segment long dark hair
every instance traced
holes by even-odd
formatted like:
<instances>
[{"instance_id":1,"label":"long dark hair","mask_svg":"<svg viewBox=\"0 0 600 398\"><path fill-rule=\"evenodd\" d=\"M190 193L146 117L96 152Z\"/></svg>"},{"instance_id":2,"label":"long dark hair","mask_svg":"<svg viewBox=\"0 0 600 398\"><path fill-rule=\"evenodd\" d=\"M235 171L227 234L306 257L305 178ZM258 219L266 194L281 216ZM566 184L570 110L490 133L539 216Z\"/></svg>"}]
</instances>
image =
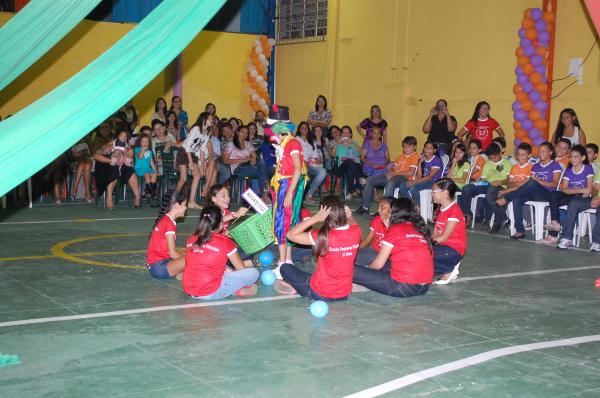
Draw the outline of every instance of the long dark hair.
<instances>
[{"instance_id":1,"label":"long dark hair","mask_svg":"<svg viewBox=\"0 0 600 398\"><path fill-rule=\"evenodd\" d=\"M583 158L583 165L585 165L589 164L589 160L587 158L587 152L584 146L579 144L572 147L570 152L578 152ZM568 167L572 167L572 165L570 161Z\"/></svg>"},{"instance_id":2,"label":"long dark hair","mask_svg":"<svg viewBox=\"0 0 600 398\"><path fill-rule=\"evenodd\" d=\"M562 122L562 114L564 113L568 113L574 118L573 121L573 126L580 128L580 126L578 118L575 111L571 108L565 108L560 112L558 121L557 126L555 132L555 137L554 144L557 144L561 138L563 138L565 126Z\"/></svg>"},{"instance_id":3,"label":"long dark hair","mask_svg":"<svg viewBox=\"0 0 600 398\"><path fill-rule=\"evenodd\" d=\"M174 111L170 111L172 110L168 111L165 117L165 127L168 128L170 123L169 122L169 116L172 115L170 114L175 115L175 120L174 127L178 132L179 130L179 121L177 116Z\"/></svg>"},{"instance_id":4,"label":"long dark hair","mask_svg":"<svg viewBox=\"0 0 600 398\"><path fill-rule=\"evenodd\" d=\"M196 121L192 127L198 126L200 130L200 131L204 132L204 125L205 123L211 115L211 114L207 112L203 112L201 113L200 113Z\"/></svg>"},{"instance_id":5,"label":"long dark hair","mask_svg":"<svg viewBox=\"0 0 600 398\"><path fill-rule=\"evenodd\" d=\"M479 101L476 106L472 117L470 120L475 123L476 128L478 126L479 112L482 106L487 105L491 110L491 108L488 102L484 101ZM491 118L491 116L492 115L488 114L488 118Z\"/></svg>"},{"instance_id":6,"label":"long dark hair","mask_svg":"<svg viewBox=\"0 0 600 398\"><path fill-rule=\"evenodd\" d=\"M430 232L424 220L416 210L413 201L407 198L400 198L392 201L391 206L390 225L395 224L399 224L408 222L413 224L416 231L423 236L427 243L431 252L434 244L433 243Z\"/></svg>"},{"instance_id":7,"label":"long dark hair","mask_svg":"<svg viewBox=\"0 0 600 398\"><path fill-rule=\"evenodd\" d=\"M323 128L320 126L314 126L309 132L307 138L308 143L316 150L317 148L317 144L318 142L321 146L322 149L326 146L325 137L323 132ZM317 140L316 135L316 130L317 128L321 130L321 136L320 140Z\"/></svg>"},{"instance_id":8,"label":"long dark hair","mask_svg":"<svg viewBox=\"0 0 600 398\"><path fill-rule=\"evenodd\" d=\"M159 101L163 101L165 105L164 111L166 116L166 114L168 110L168 106L166 100L162 97L158 97L155 103L155 112L158 112L159 109L158 106Z\"/></svg>"},{"instance_id":9,"label":"long dark hair","mask_svg":"<svg viewBox=\"0 0 600 398\"><path fill-rule=\"evenodd\" d=\"M458 167L462 167L466 161L468 157L468 152L466 146L463 142L459 142L455 147L452 154L452 158L454 158L456 149L460 149L463 153L464 154L462 159L457 162Z\"/></svg>"},{"instance_id":10,"label":"long dark hair","mask_svg":"<svg viewBox=\"0 0 600 398\"><path fill-rule=\"evenodd\" d=\"M216 105L213 103L210 102L205 105L205 112L209 112L207 110L209 106L212 106L215 110L214 114L212 115L216 115Z\"/></svg>"},{"instance_id":11,"label":"long dark hair","mask_svg":"<svg viewBox=\"0 0 600 398\"><path fill-rule=\"evenodd\" d=\"M152 232L154 229L162 219L172 208L175 203L181 204L186 201L186 197L181 192L177 192L173 190L169 190L163 195L162 200L161 206L159 210L159 213L152 228Z\"/></svg>"},{"instance_id":12,"label":"long dark hair","mask_svg":"<svg viewBox=\"0 0 600 398\"><path fill-rule=\"evenodd\" d=\"M303 121L299 123L296 129L296 133L295 134L296 137L301 137L301 133L300 130L302 126L306 126L310 134L310 125L305 121Z\"/></svg>"},{"instance_id":13,"label":"long dark hair","mask_svg":"<svg viewBox=\"0 0 600 398\"><path fill-rule=\"evenodd\" d=\"M313 252L315 256L325 256L328 250L328 243L329 233L331 229L341 227L347 224L347 219L343 203L337 196L329 195L321 200L320 206L329 207L331 210L320 229L319 229Z\"/></svg>"},{"instance_id":14,"label":"long dark hair","mask_svg":"<svg viewBox=\"0 0 600 398\"><path fill-rule=\"evenodd\" d=\"M209 206L216 206L212 199L218 192L222 190L225 186L221 184L215 184L210 187L207 193L206 199Z\"/></svg>"},{"instance_id":15,"label":"long dark hair","mask_svg":"<svg viewBox=\"0 0 600 398\"><path fill-rule=\"evenodd\" d=\"M221 225L223 216L221 211L218 207L214 206L207 206L201 211L197 227L194 233L197 237L195 245L199 246L211 240L213 232L218 232L218 230Z\"/></svg>"},{"instance_id":16,"label":"long dark hair","mask_svg":"<svg viewBox=\"0 0 600 398\"><path fill-rule=\"evenodd\" d=\"M547 141L546 141L539 145L539 147L545 146L551 151L551 155L550 159L553 160L555 159L556 155L554 146L551 142Z\"/></svg>"},{"instance_id":17,"label":"long dark hair","mask_svg":"<svg viewBox=\"0 0 600 398\"><path fill-rule=\"evenodd\" d=\"M318 106L318 102L319 98L322 98L324 101L324 110L327 110L327 100L325 96L323 95L318 95L316 100L315 103L315 110L317 113L319 109Z\"/></svg>"},{"instance_id":18,"label":"long dark hair","mask_svg":"<svg viewBox=\"0 0 600 398\"><path fill-rule=\"evenodd\" d=\"M239 132L243 129L245 129L248 131L248 135L247 140L249 137L249 129L244 125L240 125L236 131L235 132L233 138L233 142L235 146L235 147L241 150L245 148L245 146L244 142L240 140L239 136Z\"/></svg>"},{"instance_id":19,"label":"long dark hair","mask_svg":"<svg viewBox=\"0 0 600 398\"><path fill-rule=\"evenodd\" d=\"M182 98L179 96L173 96L171 100L171 105L169 109L172 110L173 110L173 102L176 100L174 99L179 99L182 103ZM183 109L183 108L184 107L180 108Z\"/></svg>"}]
</instances>

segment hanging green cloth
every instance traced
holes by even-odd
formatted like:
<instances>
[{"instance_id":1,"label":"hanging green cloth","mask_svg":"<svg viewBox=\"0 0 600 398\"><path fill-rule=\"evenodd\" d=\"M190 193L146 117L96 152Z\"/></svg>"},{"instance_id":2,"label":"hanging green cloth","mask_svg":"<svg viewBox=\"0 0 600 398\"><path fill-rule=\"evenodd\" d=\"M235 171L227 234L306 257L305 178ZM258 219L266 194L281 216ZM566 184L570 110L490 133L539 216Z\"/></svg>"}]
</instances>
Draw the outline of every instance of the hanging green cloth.
<instances>
[{"instance_id":1,"label":"hanging green cloth","mask_svg":"<svg viewBox=\"0 0 600 398\"><path fill-rule=\"evenodd\" d=\"M223 5L226 0L164 0L153 12L111 48L77 74L52 91L12 117L0 122L0 197L28 178L69 148L129 100L144 87L176 57L203 28Z\"/></svg>"},{"instance_id":2,"label":"hanging green cloth","mask_svg":"<svg viewBox=\"0 0 600 398\"><path fill-rule=\"evenodd\" d=\"M79 23L87 15L88 15L101 0L32 0L19 12L0 28L0 91L4 88L40 58Z\"/></svg>"}]
</instances>

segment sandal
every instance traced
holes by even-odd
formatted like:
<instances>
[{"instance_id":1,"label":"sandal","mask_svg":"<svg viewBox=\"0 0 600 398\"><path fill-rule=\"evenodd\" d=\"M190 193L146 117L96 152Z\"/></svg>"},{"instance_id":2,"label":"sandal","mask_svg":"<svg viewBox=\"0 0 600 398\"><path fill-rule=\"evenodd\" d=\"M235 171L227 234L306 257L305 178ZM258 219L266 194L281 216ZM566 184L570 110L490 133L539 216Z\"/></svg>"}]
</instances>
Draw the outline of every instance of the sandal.
<instances>
[{"instance_id":1,"label":"sandal","mask_svg":"<svg viewBox=\"0 0 600 398\"><path fill-rule=\"evenodd\" d=\"M284 295L289 295L296 294L296 291L293 286L286 282L282 280L276 280L273 285L273 289L278 293Z\"/></svg>"}]
</instances>

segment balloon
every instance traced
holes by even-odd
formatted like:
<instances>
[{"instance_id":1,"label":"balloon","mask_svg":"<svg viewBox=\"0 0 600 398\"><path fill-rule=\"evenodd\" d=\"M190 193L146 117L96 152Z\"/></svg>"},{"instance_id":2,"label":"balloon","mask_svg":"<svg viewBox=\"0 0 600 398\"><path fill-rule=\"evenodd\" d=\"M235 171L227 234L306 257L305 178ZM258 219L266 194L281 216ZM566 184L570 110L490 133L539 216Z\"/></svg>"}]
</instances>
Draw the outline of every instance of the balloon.
<instances>
[{"instance_id":1,"label":"balloon","mask_svg":"<svg viewBox=\"0 0 600 398\"><path fill-rule=\"evenodd\" d=\"M515 69L515 73L517 76L520 75L524 74L524 72L521 66L517 66Z\"/></svg>"},{"instance_id":2,"label":"balloon","mask_svg":"<svg viewBox=\"0 0 600 398\"><path fill-rule=\"evenodd\" d=\"M517 76L517 81L519 84L523 84L529 80L528 76L527 76L524 74Z\"/></svg>"},{"instance_id":3,"label":"balloon","mask_svg":"<svg viewBox=\"0 0 600 398\"><path fill-rule=\"evenodd\" d=\"M521 139L527 137L528 135L527 131L526 131L522 129L519 129L515 131L515 137Z\"/></svg>"},{"instance_id":4,"label":"balloon","mask_svg":"<svg viewBox=\"0 0 600 398\"><path fill-rule=\"evenodd\" d=\"M537 21L537 20L541 19L543 15L543 11L539 8L533 8L531 11L531 18Z\"/></svg>"},{"instance_id":5,"label":"balloon","mask_svg":"<svg viewBox=\"0 0 600 398\"><path fill-rule=\"evenodd\" d=\"M545 58L548 52L546 48L541 46L539 46L535 48L535 53Z\"/></svg>"},{"instance_id":6,"label":"balloon","mask_svg":"<svg viewBox=\"0 0 600 398\"><path fill-rule=\"evenodd\" d=\"M542 42L548 42L549 44L550 38L550 33L545 31L544 32L540 32L537 36L539 41Z\"/></svg>"},{"instance_id":7,"label":"balloon","mask_svg":"<svg viewBox=\"0 0 600 398\"><path fill-rule=\"evenodd\" d=\"M263 52L263 50L261 46L256 46L255 49L256 54L259 55L257 54L262 54Z\"/></svg>"},{"instance_id":8,"label":"balloon","mask_svg":"<svg viewBox=\"0 0 600 398\"><path fill-rule=\"evenodd\" d=\"M522 109L521 106L520 102L516 101L514 102L513 102L512 106L512 110L515 112Z\"/></svg>"},{"instance_id":9,"label":"balloon","mask_svg":"<svg viewBox=\"0 0 600 398\"><path fill-rule=\"evenodd\" d=\"M519 93L523 91L523 89L521 85L517 83L513 87L513 93L515 94Z\"/></svg>"},{"instance_id":10,"label":"balloon","mask_svg":"<svg viewBox=\"0 0 600 398\"><path fill-rule=\"evenodd\" d=\"M516 148L521 144L521 140L520 139L516 139L515 138L514 143L515 148Z\"/></svg>"},{"instance_id":11,"label":"balloon","mask_svg":"<svg viewBox=\"0 0 600 398\"><path fill-rule=\"evenodd\" d=\"M529 133L529 137L533 140L534 140L540 136L540 132L539 130L534 128L535 129L530 130Z\"/></svg>"},{"instance_id":12,"label":"balloon","mask_svg":"<svg viewBox=\"0 0 600 398\"><path fill-rule=\"evenodd\" d=\"M529 95L530 100L534 102L540 101L542 98L540 93L536 91L532 91Z\"/></svg>"},{"instance_id":13,"label":"balloon","mask_svg":"<svg viewBox=\"0 0 600 398\"><path fill-rule=\"evenodd\" d=\"M547 23L542 19L541 19L535 22L535 29L539 32L543 32L547 30Z\"/></svg>"},{"instance_id":14,"label":"balloon","mask_svg":"<svg viewBox=\"0 0 600 398\"><path fill-rule=\"evenodd\" d=\"M523 64L522 69L524 74L526 75L530 75L534 71L534 67L532 64L528 63L524 65Z\"/></svg>"},{"instance_id":15,"label":"balloon","mask_svg":"<svg viewBox=\"0 0 600 398\"><path fill-rule=\"evenodd\" d=\"M518 36L522 39L525 39L526 37L526 29L522 28L520 28L518 32Z\"/></svg>"},{"instance_id":16,"label":"balloon","mask_svg":"<svg viewBox=\"0 0 600 398\"><path fill-rule=\"evenodd\" d=\"M547 83L547 78L546 76L542 76L541 82L543 83Z\"/></svg>"},{"instance_id":17,"label":"balloon","mask_svg":"<svg viewBox=\"0 0 600 398\"><path fill-rule=\"evenodd\" d=\"M252 69L250 72L250 75L254 78L256 78L258 75L258 73L256 69Z\"/></svg>"},{"instance_id":18,"label":"balloon","mask_svg":"<svg viewBox=\"0 0 600 398\"><path fill-rule=\"evenodd\" d=\"M521 102L521 108L523 105L523 101L527 100L528 98L527 93L521 92L520 92L515 95L517 100L517 101Z\"/></svg>"},{"instance_id":19,"label":"balloon","mask_svg":"<svg viewBox=\"0 0 600 398\"><path fill-rule=\"evenodd\" d=\"M525 37L529 40L535 40L538 35L538 34L534 28L530 28L525 31Z\"/></svg>"},{"instance_id":20,"label":"balloon","mask_svg":"<svg viewBox=\"0 0 600 398\"><path fill-rule=\"evenodd\" d=\"M530 120L535 121L541 118L542 116L541 112L539 110L535 109L534 109L530 111L528 115Z\"/></svg>"},{"instance_id":21,"label":"balloon","mask_svg":"<svg viewBox=\"0 0 600 398\"><path fill-rule=\"evenodd\" d=\"M534 105L533 102L529 101L530 100L526 100L521 103L521 105L523 110L528 112L533 109Z\"/></svg>"},{"instance_id":22,"label":"balloon","mask_svg":"<svg viewBox=\"0 0 600 398\"><path fill-rule=\"evenodd\" d=\"M521 122L522 128L527 131L529 131L533 126L533 122L527 118Z\"/></svg>"},{"instance_id":23,"label":"balloon","mask_svg":"<svg viewBox=\"0 0 600 398\"><path fill-rule=\"evenodd\" d=\"M531 28L534 26L535 22L533 19L529 18L524 18L522 21L522 27L526 29Z\"/></svg>"},{"instance_id":24,"label":"balloon","mask_svg":"<svg viewBox=\"0 0 600 398\"><path fill-rule=\"evenodd\" d=\"M542 75L536 72L534 72L529 76L529 80L534 84L540 83L542 80Z\"/></svg>"},{"instance_id":25,"label":"balloon","mask_svg":"<svg viewBox=\"0 0 600 398\"><path fill-rule=\"evenodd\" d=\"M517 110L519 111L514 112L514 119L522 122L527 119L528 113L522 110Z\"/></svg>"},{"instance_id":26,"label":"balloon","mask_svg":"<svg viewBox=\"0 0 600 398\"><path fill-rule=\"evenodd\" d=\"M529 143L527 144L531 145L533 144L532 140L528 137L526 137L522 139L522 143Z\"/></svg>"},{"instance_id":27,"label":"balloon","mask_svg":"<svg viewBox=\"0 0 600 398\"><path fill-rule=\"evenodd\" d=\"M251 95L252 100L254 101L258 101L259 97L258 94L255 93Z\"/></svg>"},{"instance_id":28,"label":"balloon","mask_svg":"<svg viewBox=\"0 0 600 398\"><path fill-rule=\"evenodd\" d=\"M546 110L547 110L548 106L547 102L540 100L541 101L537 101L534 105L535 108L542 112Z\"/></svg>"},{"instance_id":29,"label":"balloon","mask_svg":"<svg viewBox=\"0 0 600 398\"><path fill-rule=\"evenodd\" d=\"M276 278L276 276L274 272L270 270L266 270L264 271L263 271L260 278L262 283L265 285L270 286L275 282Z\"/></svg>"},{"instance_id":30,"label":"balloon","mask_svg":"<svg viewBox=\"0 0 600 398\"><path fill-rule=\"evenodd\" d=\"M515 53L517 57L522 56L524 55L524 51L523 47L518 47L515 52Z\"/></svg>"},{"instance_id":31,"label":"balloon","mask_svg":"<svg viewBox=\"0 0 600 398\"><path fill-rule=\"evenodd\" d=\"M534 86L528 81L521 85L524 92L529 93L533 90Z\"/></svg>"},{"instance_id":32,"label":"balloon","mask_svg":"<svg viewBox=\"0 0 600 398\"><path fill-rule=\"evenodd\" d=\"M261 107L266 105L266 102L264 98L260 98L258 101L258 103Z\"/></svg>"},{"instance_id":33,"label":"balloon","mask_svg":"<svg viewBox=\"0 0 600 398\"><path fill-rule=\"evenodd\" d=\"M534 124L535 128L539 129L541 131L545 131L548 125L547 121L545 119L541 119L534 122Z\"/></svg>"},{"instance_id":34,"label":"balloon","mask_svg":"<svg viewBox=\"0 0 600 398\"><path fill-rule=\"evenodd\" d=\"M514 121L513 124L513 128L516 130L522 129L521 124L522 123L518 121Z\"/></svg>"},{"instance_id":35,"label":"balloon","mask_svg":"<svg viewBox=\"0 0 600 398\"><path fill-rule=\"evenodd\" d=\"M542 17L544 21L545 21L549 24L553 22L554 22L554 14L549 12L544 12L543 17Z\"/></svg>"},{"instance_id":36,"label":"balloon","mask_svg":"<svg viewBox=\"0 0 600 398\"><path fill-rule=\"evenodd\" d=\"M525 47L532 44L533 43L529 40L525 38L522 38L520 41L520 45L521 47Z\"/></svg>"},{"instance_id":37,"label":"balloon","mask_svg":"<svg viewBox=\"0 0 600 398\"><path fill-rule=\"evenodd\" d=\"M259 83L264 80L264 79L262 75L258 75L257 77L256 75L256 81Z\"/></svg>"},{"instance_id":38,"label":"balloon","mask_svg":"<svg viewBox=\"0 0 600 398\"><path fill-rule=\"evenodd\" d=\"M261 62L262 61L266 60L266 58L264 54L259 54L258 58Z\"/></svg>"},{"instance_id":39,"label":"balloon","mask_svg":"<svg viewBox=\"0 0 600 398\"><path fill-rule=\"evenodd\" d=\"M309 308L311 315L315 317L316 318L322 318L324 317L328 314L329 310L328 304L323 301L319 300L318 301L314 301L310 306Z\"/></svg>"},{"instance_id":40,"label":"balloon","mask_svg":"<svg viewBox=\"0 0 600 398\"><path fill-rule=\"evenodd\" d=\"M535 47L531 45L527 45L529 46L524 47L524 55L530 57L535 54Z\"/></svg>"},{"instance_id":41,"label":"balloon","mask_svg":"<svg viewBox=\"0 0 600 398\"><path fill-rule=\"evenodd\" d=\"M546 94L547 86L547 85L543 83L539 83L534 85L534 89L541 94L544 95Z\"/></svg>"},{"instance_id":42,"label":"balloon","mask_svg":"<svg viewBox=\"0 0 600 398\"><path fill-rule=\"evenodd\" d=\"M529 63L529 58L525 56L522 56L517 58L517 62L519 66L523 66Z\"/></svg>"},{"instance_id":43,"label":"balloon","mask_svg":"<svg viewBox=\"0 0 600 398\"><path fill-rule=\"evenodd\" d=\"M274 40L276 39L270 38L268 40L269 45L273 46L274 44L275 46L276 41Z\"/></svg>"},{"instance_id":44,"label":"balloon","mask_svg":"<svg viewBox=\"0 0 600 398\"><path fill-rule=\"evenodd\" d=\"M535 66L541 65L543 63L544 59L544 58L539 55L535 54L531 57L531 64L533 64Z\"/></svg>"},{"instance_id":45,"label":"balloon","mask_svg":"<svg viewBox=\"0 0 600 398\"><path fill-rule=\"evenodd\" d=\"M530 8L529 8L524 11L524 18L531 18L531 13L532 9Z\"/></svg>"},{"instance_id":46,"label":"balloon","mask_svg":"<svg viewBox=\"0 0 600 398\"><path fill-rule=\"evenodd\" d=\"M535 67L535 71L539 73L543 76L545 75L546 71L546 66L544 65L539 65Z\"/></svg>"},{"instance_id":47,"label":"balloon","mask_svg":"<svg viewBox=\"0 0 600 398\"><path fill-rule=\"evenodd\" d=\"M538 147L546 141L547 140L543 137L537 137L533 142L536 147ZM537 156L537 153L534 153L534 156Z\"/></svg>"}]
</instances>

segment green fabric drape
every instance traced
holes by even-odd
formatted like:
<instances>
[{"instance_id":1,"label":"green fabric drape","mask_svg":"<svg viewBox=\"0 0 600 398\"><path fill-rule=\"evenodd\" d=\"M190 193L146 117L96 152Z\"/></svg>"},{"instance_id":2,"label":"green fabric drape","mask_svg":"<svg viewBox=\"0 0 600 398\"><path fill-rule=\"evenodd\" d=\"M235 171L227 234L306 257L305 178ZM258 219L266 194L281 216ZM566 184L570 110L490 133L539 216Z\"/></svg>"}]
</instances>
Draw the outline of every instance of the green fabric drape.
<instances>
[{"instance_id":1,"label":"green fabric drape","mask_svg":"<svg viewBox=\"0 0 600 398\"><path fill-rule=\"evenodd\" d=\"M62 153L123 105L146 85L176 57L203 28L223 5L226 0L164 0L158 7L130 32L106 52L73 77L51 92L10 118L0 122L0 197L39 170Z\"/></svg>"},{"instance_id":2,"label":"green fabric drape","mask_svg":"<svg viewBox=\"0 0 600 398\"><path fill-rule=\"evenodd\" d=\"M4 88L40 58L79 23L83 18L91 12L101 0L32 0L26 7L14 16L4 25L0 29L0 91Z\"/></svg>"}]
</instances>

